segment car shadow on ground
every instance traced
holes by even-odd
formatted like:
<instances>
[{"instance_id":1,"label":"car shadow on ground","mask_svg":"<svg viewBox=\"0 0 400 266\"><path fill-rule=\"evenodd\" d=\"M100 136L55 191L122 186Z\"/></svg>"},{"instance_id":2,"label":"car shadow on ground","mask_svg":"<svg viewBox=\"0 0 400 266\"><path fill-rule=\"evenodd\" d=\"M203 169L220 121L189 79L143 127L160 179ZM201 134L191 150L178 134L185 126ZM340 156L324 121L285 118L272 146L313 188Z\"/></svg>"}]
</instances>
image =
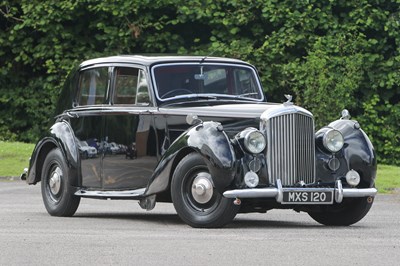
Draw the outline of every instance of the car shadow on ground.
<instances>
[{"instance_id":1,"label":"car shadow on ground","mask_svg":"<svg viewBox=\"0 0 400 266\"><path fill-rule=\"evenodd\" d=\"M146 222L155 224L174 225L180 225L185 226L185 223L181 220L177 214L144 213L78 213L73 216L73 218L83 219L102 219L123 220ZM240 217L235 219L224 227L225 229L266 228L275 228L298 229L320 228L326 230L338 228L334 226L324 226L312 221L296 221L272 220L264 219L266 220L257 220ZM365 228L365 226L352 225L351 229L361 228Z\"/></svg>"},{"instance_id":2,"label":"car shadow on ground","mask_svg":"<svg viewBox=\"0 0 400 266\"><path fill-rule=\"evenodd\" d=\"M285 228L290 229L290 228L294 229L309 228L320 228L321 226L322 225L305 222L290 221L276 220L257 220L239 219L235 219L232 223L227 225L227 227L232 228Z\"/></svg>"},{"instance_id":3,"label":"car shadow on ground","mask_svg":"<svg viewBox=\"0 0 400 266\"><path fill-rule=\"evenodd\" d=\"M122 220L126 220L146 222L152 223L163 224L168 224L172 225L177 224L184 224L177 214L157 214L151 213L153 214L145 213L78 213L73 216L75 218L98 219L105 219Z\"/></svg>"}]
</instances>

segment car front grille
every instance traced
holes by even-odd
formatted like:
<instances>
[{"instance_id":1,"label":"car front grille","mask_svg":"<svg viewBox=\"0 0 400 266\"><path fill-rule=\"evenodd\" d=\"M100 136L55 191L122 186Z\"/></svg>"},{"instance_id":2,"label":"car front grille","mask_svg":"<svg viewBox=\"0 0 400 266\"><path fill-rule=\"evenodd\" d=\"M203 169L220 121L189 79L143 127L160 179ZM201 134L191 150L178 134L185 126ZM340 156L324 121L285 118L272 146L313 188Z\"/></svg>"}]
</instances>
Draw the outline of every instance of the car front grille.
<instances>
[{"instance_id":1,"label":"car front grille","mask_svg":"<svg viewBox=\"0 0 400 266\"><path fill-rule=\"evenodd\" d=\"M268 172L270 184L275 185L277 178L281 180L283 186L291 186L302 183L310 184L315 182L315 151L314 128L313 116L300 112L286 113L273 116L269 118L261 124L261 129L265 134L267 138L267 146L266 153Z\"/></svg>"}]
</instances>

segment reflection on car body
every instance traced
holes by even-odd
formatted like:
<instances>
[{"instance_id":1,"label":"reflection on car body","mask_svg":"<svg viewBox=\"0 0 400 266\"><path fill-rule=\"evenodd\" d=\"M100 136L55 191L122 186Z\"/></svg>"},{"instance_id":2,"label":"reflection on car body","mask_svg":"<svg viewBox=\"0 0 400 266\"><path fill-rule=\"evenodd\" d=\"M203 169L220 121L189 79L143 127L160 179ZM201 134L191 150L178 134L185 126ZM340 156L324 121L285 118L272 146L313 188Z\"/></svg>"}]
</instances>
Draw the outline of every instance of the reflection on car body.
<instances>
[{"instance_id":1,"label":"reflection on car body","mask_svg":"<svg viewBox=\"0 0 400 266\"><path fill-rule=\"evenodd\" d=\"M97 149L94 147L89 146L87 142L82 140L78 140L77 142L79 151L82 159L92 158L97 156Z\"/></svg>"},{"instance_id":2,"label":"reflection on car body","mask_svg":"<svg viewBox=\"0 0 400 266\"><path fill-rule=\"evenodd\" d=\"M375 196L376 159L372 144L357 121L351 120L348 112L344 111L341 118L316 131L314 127L314 116L308 111L293 104L289 94L284 104L267 103L256 70L252 65L239 60L213 57L147 56L116 56L85 61L69 76L57 106L57 116L46 137L39 141L32 155L28 172L23 176L29 185L41 182L44 204L50 214L56 216L72 216L78 208L81 197L108 199L137 199L141 207L150 211L159 202L172 202L180 218L192 227L221 227L233 220L238 212L264 212L276 208L292 209L306 212L319 223L327 225L349 225L357 222L368 213Z\"/></svg>"}]
</instances>

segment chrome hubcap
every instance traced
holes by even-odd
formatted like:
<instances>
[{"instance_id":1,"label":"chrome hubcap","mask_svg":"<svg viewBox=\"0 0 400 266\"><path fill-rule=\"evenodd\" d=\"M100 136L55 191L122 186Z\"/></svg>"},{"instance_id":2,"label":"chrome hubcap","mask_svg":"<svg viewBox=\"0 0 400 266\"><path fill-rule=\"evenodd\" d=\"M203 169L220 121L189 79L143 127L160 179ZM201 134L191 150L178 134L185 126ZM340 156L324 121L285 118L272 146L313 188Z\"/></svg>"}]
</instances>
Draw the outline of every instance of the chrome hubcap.
<instances>
[{"instance_id":1,"label":"chrome hubcap","mask_svg":"<svg viewBox=\"0 0 400 266\"><path fill-rule=\"evenodd\" d=\"M203 172L204 173L199 173L193 182L191 191L193 196L194 200L201 204L204 204L210 201L213 195L213 185L211 181L211 175L207 173Z\"/></svg>"},{"instance_id":2,"label":"chrome hubcap","mask_svg":"<svg viewBox=\"0 0 400 266\"><path fill-rule=\"evenodd\" d=\"M61 186L62 170L58 167L57 166L51 174L49 181L49 185L51 193L55 195L59 193Z\"/></svg>"}]
</instances>

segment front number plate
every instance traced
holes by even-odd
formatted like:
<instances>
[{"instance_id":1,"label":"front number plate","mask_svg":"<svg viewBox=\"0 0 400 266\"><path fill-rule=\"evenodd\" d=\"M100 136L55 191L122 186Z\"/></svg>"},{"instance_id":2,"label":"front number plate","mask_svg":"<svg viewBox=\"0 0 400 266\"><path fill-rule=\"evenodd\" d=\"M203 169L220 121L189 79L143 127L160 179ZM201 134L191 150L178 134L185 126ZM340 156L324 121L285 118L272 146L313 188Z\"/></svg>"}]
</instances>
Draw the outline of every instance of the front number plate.
<instances>
[{"instance_id":1,"label":"front number plate","mask_svg":"<svg viewBox=\"0 0 400 266\"><path fill-rule=\"evenodd\" d=\"M333 202L333 191L319 192L321 191L284 191L283 194L283 199L282 204L332 204Z\"/></svg>"}]
</instances>

